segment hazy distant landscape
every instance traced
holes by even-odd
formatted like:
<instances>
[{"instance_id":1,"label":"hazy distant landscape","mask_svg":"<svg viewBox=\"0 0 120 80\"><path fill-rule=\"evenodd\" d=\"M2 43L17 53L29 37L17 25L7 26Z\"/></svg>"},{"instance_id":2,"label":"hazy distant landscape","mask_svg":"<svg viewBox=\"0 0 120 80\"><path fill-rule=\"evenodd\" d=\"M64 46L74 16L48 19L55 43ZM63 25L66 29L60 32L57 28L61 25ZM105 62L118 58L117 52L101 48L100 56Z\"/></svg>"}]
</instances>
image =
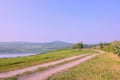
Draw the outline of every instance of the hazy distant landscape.
<instances>
[{"instance_id":1,"label":"hazy distant landscape","mask_svg":"<svg viewBox=\"0 0 120 80\"><path fill-rule=\"evenodd\" d=\"M35 54L47 52L60 49L65 49L69 48L74 44L60 41L53 41L55 42L41 43L37 43L23 42L0 42L0 56L1 54L0 58L5 57L12 57L23 56L34 55Z\"/></svg>"}]
</instances>

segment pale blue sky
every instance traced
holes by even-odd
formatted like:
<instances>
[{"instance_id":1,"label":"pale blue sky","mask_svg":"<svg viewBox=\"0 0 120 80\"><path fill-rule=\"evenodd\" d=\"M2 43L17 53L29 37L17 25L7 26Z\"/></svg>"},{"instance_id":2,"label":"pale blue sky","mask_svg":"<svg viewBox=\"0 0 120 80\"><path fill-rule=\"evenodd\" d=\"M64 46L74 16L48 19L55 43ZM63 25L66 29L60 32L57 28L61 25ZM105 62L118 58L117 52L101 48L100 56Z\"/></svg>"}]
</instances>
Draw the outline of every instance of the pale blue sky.
<instances>
[{"instance_id":1,"label":"pale blue sky","mask_svg":"<svg viewBox=\"0 0 120 80\"><path fill-rule=\"evenodd\" d=\"M120 0L0 0L0 42L4 42L9 41L9 42L18 41L40 42L58 41L75 42L83 41L85 43L94 43L111 41L116 40L120 40Z\"/></svg>"}]
</instances>

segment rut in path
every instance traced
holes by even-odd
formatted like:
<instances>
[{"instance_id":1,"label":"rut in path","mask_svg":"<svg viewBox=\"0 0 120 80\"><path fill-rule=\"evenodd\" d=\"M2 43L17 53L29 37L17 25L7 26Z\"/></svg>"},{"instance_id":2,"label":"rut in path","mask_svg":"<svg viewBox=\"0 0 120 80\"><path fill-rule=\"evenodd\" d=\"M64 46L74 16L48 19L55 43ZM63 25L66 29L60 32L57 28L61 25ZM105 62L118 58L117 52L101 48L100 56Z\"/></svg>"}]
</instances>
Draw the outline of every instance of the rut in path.
<instances>
[{"instance_id":1,"label":"rut in path","mask_svg":"<svg viewBox=\"0 0 120 80\"><path fill-rule=\"evenodd\" d=\"M51 68L47 70L40 72L39 72L26 76L21 77L17 80L42 80L58 72L69 69L78 65L79 65L79 64L91 59L96 56L100 54L91 54L93 55L89 55L82 58L68 63L58 66L54 68Z\"/></svg>"}]
</instances>

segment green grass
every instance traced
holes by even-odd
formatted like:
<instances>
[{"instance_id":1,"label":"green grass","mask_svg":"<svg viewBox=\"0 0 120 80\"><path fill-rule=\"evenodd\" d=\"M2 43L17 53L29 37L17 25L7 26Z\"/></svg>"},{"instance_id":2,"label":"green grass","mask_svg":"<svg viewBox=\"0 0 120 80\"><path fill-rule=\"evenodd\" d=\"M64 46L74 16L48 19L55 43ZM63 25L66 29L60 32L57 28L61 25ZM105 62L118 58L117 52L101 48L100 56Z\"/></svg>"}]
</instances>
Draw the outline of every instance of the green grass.
<instances>
[{"instance_id":1,"label":"green grass","mask_svg":"<svg viewBox=\"0 0 120 80\"><path fill-rule=\"evenodd\" d=\"M56 74L52 76L45 80L120 80L120 57L119 57L116 55L110 53L106 53L104 54L100 54L102 55L98 56L91 60L87 61L87 62L80 65L69 70L62 72Z\"/></svg>"},{"instance_id":2,"label":"green grass","mask_svg":"<svg viewBox=\"0 0 120 80\"><path fill-rule=\"evenodd\" d=\"M10 77L12 78L0 79L1 80L17 80L17 77Z\"/></svg>"},{"instance_id":3,"label":"green grass","mask_svg":"<svg viewBox=\"0 0 120 80\"><path fill-rule=\"evenodd\" d=\"M37 72L43 71L47 69L53 68L57 66L59 66L63 64L71 62L75 60L77 60L82 58L84 57L81 57L77 58L67 61L50 66L42 67L41 67L35 70L31 71L27 71L21 74L16 75L8 78L0 78L0 80L15 80L16 78L16 80L20 77L25 76L36 73Z\"/></svg>"},{"instance_id":4,"label":"green grass","mask_svg":"<svg viewBox=\"0 0 120 80\"><path fill-rule=\"evenodd\" d=\"M36 65L49 62L61 59L75 55L85 54L92 53L95 51L85 50L74 50L70 49L68 50L59 50L46 53L42 54L34 55L35 56L24 57L12 58L0 59L0 73L13 70L24 68L30 66Z\"/></svg>"}]
</instances>

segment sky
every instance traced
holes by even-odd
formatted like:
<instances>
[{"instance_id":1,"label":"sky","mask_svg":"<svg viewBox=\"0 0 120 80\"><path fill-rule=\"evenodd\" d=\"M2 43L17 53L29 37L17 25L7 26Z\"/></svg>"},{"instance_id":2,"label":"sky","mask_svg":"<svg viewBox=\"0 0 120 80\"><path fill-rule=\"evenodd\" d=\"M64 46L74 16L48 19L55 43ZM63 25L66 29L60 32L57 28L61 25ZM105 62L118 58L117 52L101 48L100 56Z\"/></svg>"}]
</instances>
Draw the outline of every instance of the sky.
<instances>
[{"instance_id":1,"label":"sky","mask_svg":"<svg viewBox=\"0 0 120 80\"><path fill-rule=\"evenodd\" d=\"M0 42L28 41L31 42L43 42L58 41L62 41L74 43L83 41L85 43L91 43L108 42L116 40L120 40L120 0L0 0Z\"/></svg>"}]
</instances>

